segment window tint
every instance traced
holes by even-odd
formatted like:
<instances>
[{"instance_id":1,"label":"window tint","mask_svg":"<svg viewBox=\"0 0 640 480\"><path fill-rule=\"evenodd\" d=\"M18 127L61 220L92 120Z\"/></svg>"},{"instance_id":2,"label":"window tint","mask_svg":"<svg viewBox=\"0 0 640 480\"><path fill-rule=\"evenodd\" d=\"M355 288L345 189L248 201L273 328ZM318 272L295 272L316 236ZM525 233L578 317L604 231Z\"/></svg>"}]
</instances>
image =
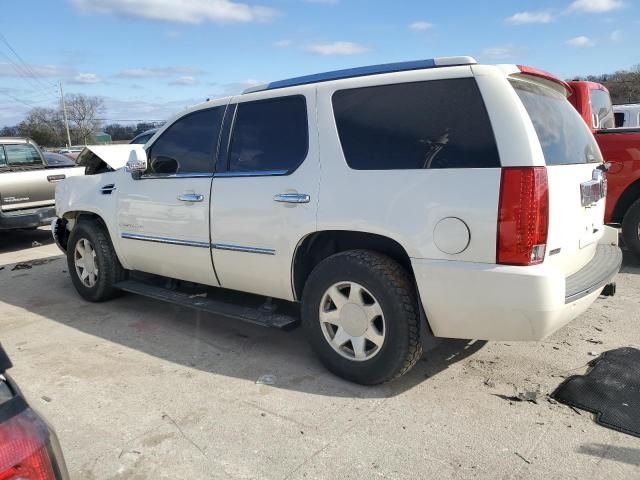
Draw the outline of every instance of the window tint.
<instances>
[{"instance_id":1,"label":"window tint","mask_svg":"<svg viewBox=\"0 0 640 480\"><path fill-rule=\"evenodd\" d=\"M596 115L599 120L598 129L609 129L615 127L615 123L612 103L611 102L610 95L604 90L595 89L590 91L590 95L593 115Z\"/></svg>"},{"instance_id":2,"label":"window tint","mask_svg":"<svg viewBox=\"0 0 640 480\"><path fill-rule=\"evenodd\" d=\"M149 173L165 174L180 173L204 173L213 172L214 156L218 141L221 123L226 108L222 106L205 110L201 110L191 113L172 124L151 146L149 152Z\"/></svg>"},{"instance_id":3,"label":"window tint","mask_svg":"<svg viewBox=\"0 0 640 480\"><path fill-rule=\"evenodd\" d=\"M5 146L7 161L9 165L18 165L41 164L42 162L41 158L37 150L32 145L24 144L7 144Z\"/></svg>"},{"instance_id":4,"label":"window tint","mask_svg":"<svg viewBox=\"0 0 640 480\"><path fill-rule=\"evenodd\" d=\"M464 168L500 167L500 162L491 125L475 79L450 79L379 86L337 91L333 97L333 107L341 143L347 163L352 169L369 170Z\"/></svg>"},{"instance_id":5,"label":"window tint","mask_svg":"<svg viewBox=\"0 0 640 480\"><path fill-rule=\"evenodd\" d=\"M291 96L238 104L232 139L229 160L229 171L234 172L270 171L279 170L290 172L296 169L305 159L308 149L308 124L305 98L301 96Z\"/></svg>"},{"instance_id":6,"label":"window tint","mask_svg":"<svg viewBox=\"0 0 640 480\"><path fill-rule=\"evenodd\" d=\"M625 122L625 113L623 112L615 112L614 117L615 115L615 126L618 127L623 127Z\"/></svg>"},{"instance_id":7,"label":"window tint","mask_svg":"<svg viewBox=\"0 0 640 480\"><path fill-rule=\"evenodd\" d=\"M602 162L601 154L594 138L583 119L563 95L553 90L529 82L512 80L512 84L529 115L531 119L541 145L547 165L560 165Z\"/></svg>"},{"instance_id":8,"label":"window tint","mask_svg":"<svg viewBox=\"0 0 640 480\"><path fill-rule=\"evenodd\" d=\"M133 144L146 144L153 135L154 134L148 134L144 135L141 135L135 138L130 142Z\"/></svg>"}]
</instances>

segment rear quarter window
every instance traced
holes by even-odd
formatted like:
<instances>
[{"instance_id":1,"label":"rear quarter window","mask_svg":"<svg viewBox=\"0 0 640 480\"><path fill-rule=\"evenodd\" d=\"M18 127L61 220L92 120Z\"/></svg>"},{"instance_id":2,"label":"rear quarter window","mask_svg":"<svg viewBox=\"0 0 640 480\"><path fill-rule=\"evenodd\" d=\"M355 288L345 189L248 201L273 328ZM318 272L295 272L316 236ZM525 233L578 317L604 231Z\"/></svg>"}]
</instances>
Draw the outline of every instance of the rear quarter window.
<instances>
[{"instance_id":1,"label":"rear quarter window","mask_svg":"<svg viewBox=\"0 0 640 480\"><path fill-rule=\"evenodd\" d=\"M479 88L473 78L463 78L376 86L336 91L332 99L335 118L342 147L347 164L353 169L363 170L474 168L501 167L492 127Z\"/></svg>"},{"instance_id":2,"label":"rear quarter window","mask_svg":"<svg viewBox=\"0 0 640 480\"><path fill-rule=\"evenodd\" d=\"M562 94L551 89L532 82L521 80L511 80L512 85L523 104L532 122L543 151L546 165L563 165L602 162L602 157L596 142L587 125L575 109Z\"/></svg>"}]
</instances>

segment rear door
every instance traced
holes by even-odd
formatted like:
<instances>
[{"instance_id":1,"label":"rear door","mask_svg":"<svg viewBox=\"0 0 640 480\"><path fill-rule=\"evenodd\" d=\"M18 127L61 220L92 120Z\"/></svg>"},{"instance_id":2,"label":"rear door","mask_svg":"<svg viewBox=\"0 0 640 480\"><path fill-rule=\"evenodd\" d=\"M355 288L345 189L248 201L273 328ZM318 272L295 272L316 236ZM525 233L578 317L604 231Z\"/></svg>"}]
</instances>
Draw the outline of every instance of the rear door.
<instances>
[{"instance_id":1,"label":"rear door","mask_svg":"<svg viewBox=\"0 0 640 480\"><path fill-rule=\"evenodd\" d=\"M315 230L320 176L318 147L315 118L315 87L292 88L286 96L279 91L238 97L235 105L230 105L228 118L231 131L228 141L224 140L213 182L211 215L213 258L222 287L287 299L293 299L291 279L292 259L298 242L308 233Z\"/></svg>"},{"instance_id":2,"label":"rear door","mask_svg":"<svg viewBox=\"0 0 640 480\"><path fill-rule=\"evenodd\" d=\"M33 208L54 204L54 197L56 178L47 179L47 174L40 153L36 147L28 143L0 144L0 208L5 211Z\"/></svg>"},{"instance_id":3,"label":"rear door","mask_svg":"<svg viewBox=\"0 0 640 480\"><path fill-rule=\"evenodd\" d=\"M604 232L605 182L602 168L602 156L594 137L582 118L561 93L533 80L518 79L511 82L530 117L541 145L547 167L550 211L546 261L556 265L569 275L579 270L593 258L597 244ZM613 121L613 117L601 111L604 120Z\"/></svg>"}]
</instances>

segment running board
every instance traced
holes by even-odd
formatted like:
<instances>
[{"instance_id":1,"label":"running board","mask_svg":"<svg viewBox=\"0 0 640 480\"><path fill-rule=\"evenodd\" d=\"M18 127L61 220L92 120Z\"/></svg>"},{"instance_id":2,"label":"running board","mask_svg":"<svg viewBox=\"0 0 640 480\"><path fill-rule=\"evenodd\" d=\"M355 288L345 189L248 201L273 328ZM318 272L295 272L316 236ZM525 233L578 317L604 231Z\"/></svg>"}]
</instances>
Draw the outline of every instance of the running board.
<instances>
[{"instance_id":1,"label":"running board","mask_svg":"<svg viewBox=\"0 0 640 480\"><path fill-rule=\"evenodd\" d=\"M129 279L118 283L113 286L124 291L166 302L210 313L240 320L263 326L284 329L292 328L298 324L299 320L294 316L276 313L273 304L268 300L260 307L256 308L234 303L211 299L198 295L192 295L178 291L153 285L141 281Z\"/></svg>"}]
</instances>

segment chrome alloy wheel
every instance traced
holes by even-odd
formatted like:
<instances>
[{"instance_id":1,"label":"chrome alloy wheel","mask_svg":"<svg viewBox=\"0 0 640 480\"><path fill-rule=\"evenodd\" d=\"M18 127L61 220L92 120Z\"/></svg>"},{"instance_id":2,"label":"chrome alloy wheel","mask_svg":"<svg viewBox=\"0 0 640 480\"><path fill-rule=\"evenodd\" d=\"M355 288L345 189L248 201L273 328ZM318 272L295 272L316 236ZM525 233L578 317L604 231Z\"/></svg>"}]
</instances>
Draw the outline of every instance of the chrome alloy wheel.
<instances>
[{"instance_id":1,"label":"chrome alloy wheel","mask_svg":"<svg viewBox=\"0 0 640 480\"><path fill-rule=\"evenodd\" d=\"M96 258L96 252L89 240L82 238L76 243L74 254L74 264L78 277L84 285L90 288L96 284L99 274Z\"/></svg>"},{"instance_id":2,"label":"chrome alloy wheel","mask_svg":"<svg viewBox=\"0 0 640 480\"><path fill-rule=\"evenodd\" d=\"M322 298L320 304L319 319L324 337L334 350L344 358L354 361L366 361L378 354L384 343L386 332L384 315L381 307L375 297L362 286L354 282L339 282L327 289Z\"/></svg>"}]
</instances>

